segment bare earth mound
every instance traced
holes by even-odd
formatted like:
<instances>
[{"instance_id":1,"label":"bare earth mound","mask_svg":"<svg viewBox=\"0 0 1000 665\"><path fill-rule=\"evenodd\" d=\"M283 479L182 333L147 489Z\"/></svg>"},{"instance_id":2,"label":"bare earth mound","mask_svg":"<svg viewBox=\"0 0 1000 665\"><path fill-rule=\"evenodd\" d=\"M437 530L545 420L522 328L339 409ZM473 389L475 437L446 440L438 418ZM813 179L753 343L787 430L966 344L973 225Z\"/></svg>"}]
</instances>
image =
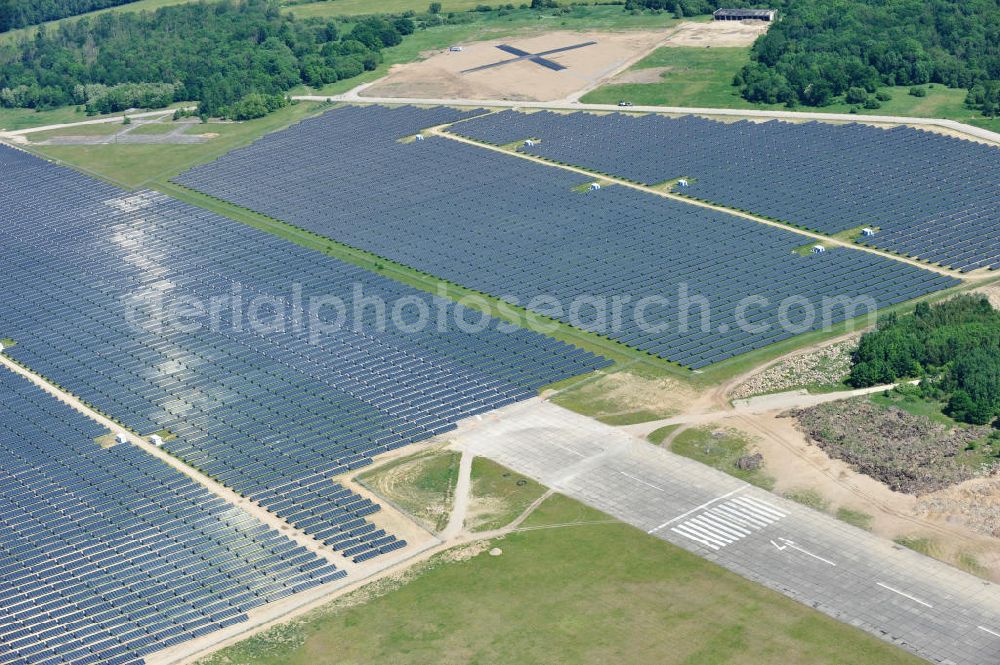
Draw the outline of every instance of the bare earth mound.
<instances>
[{"instance_id":1,"label":"bare earth mound","mask_svg":"<svg viewBox=\"0 0 1000 665\"><path fill-rule=\"evenodd\" d=\"M388 75L361 92L361 96L386 97L480 99L499 99L519 101L546 101L561 100L579 91L591 88L600 81L627 67L662 43L669 33L665 30L655 31L593 32L589 33L563 31L551 32L523 38L500 38L464 44L459 52L446 51L433 53L425 60L393 67ZM516 57L496 47L504 43L529 53L537 53L587 42L595 41L592 45L544 57L567 68L559 72L525 60L475 72L461 73L468 69Z\"/></svg>"}]
</instances>

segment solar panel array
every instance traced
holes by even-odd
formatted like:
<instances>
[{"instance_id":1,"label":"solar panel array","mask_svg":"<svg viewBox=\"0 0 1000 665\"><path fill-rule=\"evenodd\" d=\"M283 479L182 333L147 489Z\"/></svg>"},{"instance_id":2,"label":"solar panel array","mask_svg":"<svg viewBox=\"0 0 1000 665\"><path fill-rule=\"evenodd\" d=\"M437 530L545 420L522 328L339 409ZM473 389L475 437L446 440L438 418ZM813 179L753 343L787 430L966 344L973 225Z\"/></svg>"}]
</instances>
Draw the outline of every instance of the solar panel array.
<instances>
[{"instance_id":1,"label":"solar panel array","mask_svg":"<svg viewBox=\"0 0 1000 665\"><path fill-rule=\"evenodd\" d=\"M101 427L4 368L0 370L0 664L9 665L63 663L141 664L144 655L246 620L250 609L343 577L345 573L163 463L131 445L99 446L94 439L106 433Z\"/></svg>"},{"instance_id":2,"label":"solar panel array","mask_svg":"<svg viewBox=\"0 0 1000 665\"><path fill-rule=\"evenodd\" d=\"M561 315L547 306L533 309L696 369L793 336L795 331L776 324L783 299L800 295L820 311L824 296L870 296L882 307L957 284L956 280L862 251L843 249L805 257L792 253L807 240L789 231L620 186L581 193L589 180L578 174L438 137L411 143L397 142L394 128L413 112L407 108L350 107L329 112L181 175L177 182L451 281L525 306L538 296L553 296L564 305ZM577 309L582 315L573 319L570 305L583 294L632 297L632 304L654 295L668 298L673 306L655 306L636 313L620 322L595 319L596 310ZM692 308L687 329L678 302L680 290L709 299L712 310L710 327L701 326L700 309ZM770 304L754 309L751 323L770 322L768 329L738 325L740 300L751 293L767 298Z\"/></svg>"},{"instance_id":3,"label":"solar panel array","mask_svg":"<svg viewBox=\"0 0 1000 665\"><path fill-rule=\"evenodd\" d=\"M0 335L18 341L9 354L142 434L168 430L165 449L358 562L406 545L364 519L380 506L331 481L331 477L368 464L374 455L447 431L460 419L536 395L539 387L610 364L607 360L524 329L510 329L488 318L486 330L466 332L457 326L412 328L416 302L435 313L479 319L452 303L154 192L127 193L14 150L0 150L0 167L7 176L0 185L0 244L5 277L0 309ZM310 301L335 298L358 311L351 321L312 340L319 326L308 326ZM151 314L186 306L192 297L209 310L217 297L228 303L215 317L164 325ZM354 295L359 294L388 304L411 303L397 325ZM287 315L281 319L259 314L256 326L249 323L254 301L272 303ZM321 321L334 325L338 311L330 306L315 312ZM305 311L292 313L297 289ZM285 328L263 329L282 319Z\"/></svg>"},{"instance_id":4,"label":"solar panel array","mask_svg":"<svg viewBox=\"0 0 1000 665\"><path fill-rule=\"evenodd\" d=\"M724 123L691 116L676 118L654 115L527 113L509 110L459 123L449 130L469 138L500 145L531 138L535 144L518 148L534 155L647 184L655 184L686 176L691 183L679 193L830 234L865 226L879 228L877 235L863 239L867 244L965 271L1000 266L1000 151L994 147L902 126L888 130L861 124L835 125L818 122L797 124L777 121Z\"/></svg>"}]
</instances>

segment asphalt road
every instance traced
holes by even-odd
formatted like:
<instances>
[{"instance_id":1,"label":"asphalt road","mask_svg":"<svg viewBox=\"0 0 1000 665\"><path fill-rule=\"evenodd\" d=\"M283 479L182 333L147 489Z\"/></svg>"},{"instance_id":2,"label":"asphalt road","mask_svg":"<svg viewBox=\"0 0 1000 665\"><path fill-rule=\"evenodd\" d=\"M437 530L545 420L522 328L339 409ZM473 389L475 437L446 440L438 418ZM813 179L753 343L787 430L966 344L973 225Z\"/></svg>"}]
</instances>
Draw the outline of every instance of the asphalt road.
<instances>
[{"instance_id":1,"label":"asphalt road","mask_svg":"<svg viewBox=\"0 0 1000 665\"><path fill-rule=\"evenodd\" d=\"M932 662L959 665L987 665L1000 663L1000 590L992 584L720 472L647 443L618 428L613 428L538 399L508 408L459 436L458 445L531 477L552 488L840 620L878 636Z\"/></svg>"}]
</instances>

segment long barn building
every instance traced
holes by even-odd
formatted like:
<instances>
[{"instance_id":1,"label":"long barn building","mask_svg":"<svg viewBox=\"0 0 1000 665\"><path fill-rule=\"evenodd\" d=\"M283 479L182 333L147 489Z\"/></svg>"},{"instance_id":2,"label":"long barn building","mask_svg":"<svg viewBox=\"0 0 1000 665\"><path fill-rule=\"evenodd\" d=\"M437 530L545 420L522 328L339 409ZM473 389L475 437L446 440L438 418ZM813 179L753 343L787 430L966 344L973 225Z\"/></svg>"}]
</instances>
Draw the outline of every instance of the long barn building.
<instances>
[{"instance_id":1,"label":"long barn building","mask_svg":"<svg viewBox=\"0 0 1000 665\"><path fill-rule=\"evenodd\" d=\"M776 10L772 9L758 8L719 8L713 14L714 20L727 20L731 21L752 20L773 21L776 16Z\"/></svg>"}]
</instances>

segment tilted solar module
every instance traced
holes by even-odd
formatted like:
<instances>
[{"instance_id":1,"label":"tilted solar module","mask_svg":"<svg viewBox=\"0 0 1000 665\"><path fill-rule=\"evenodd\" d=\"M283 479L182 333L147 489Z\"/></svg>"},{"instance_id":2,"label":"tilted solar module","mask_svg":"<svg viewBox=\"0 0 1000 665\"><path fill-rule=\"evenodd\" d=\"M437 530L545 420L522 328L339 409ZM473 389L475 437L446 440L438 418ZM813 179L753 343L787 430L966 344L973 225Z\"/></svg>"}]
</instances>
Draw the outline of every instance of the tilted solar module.
<instances>
[{"instance_id":1,"label":"tilted solar module","mask_svg":"<svg viewBox=\"0 0 1000 665\"><path fill-rule=\"evenodd\" d=\"M859 124L835 125L818 122L719 122L691 116L676 118L654 115L525 113L509 110L456 123L449 130L461 136L499 145L530 138L538 140L519 149L534 155L650 185L684 177L690 184L676 192L832 235L862 226L879 229L876 235L859 239L863 243L967 271L1000 265L1000 148L902 126L888 129Z\"/></svg>"},{"instance_id":2,"label":"tilted solar module","mask_svg":"<svg viewBox=\"0 0 1000 665\"><path fill-rule=\"evenodd\" d=\"M126 192L15 150L3 148L5 171L0 187L0 232L5 294L0 301L0 336L16 339L10 355L143 435L167 429L166 450L355 560L363 560L405 545L364 520L380 507L329 479L369 463L373 456L453 428L458 420L532 396L544 385L608 365L608 360L533 332L504 324L455 304L155 192ZM341 303L350 319L337 326ZM436 318L421 327L422 309ZM204 316L192 319L189 309L197 304ZM471 325L449 323L461 314Z\"/></svg>"},{"instance_id":3,"label":"tilted solar module","mask_svg":"<svg viewBox=\"0 0 1000 665\"><path fill-rule=\"evenodd\" d=\"M821 315L807 325L779 326L783 303L804 299L815 312L823 312L824 299L867 297L882 307L959 283L954 279L855 249L839 249L804 257L792 251L810 242L798 233L618 185L585 192L589 177L440 137L409 143L398 142L394 132L383 130L409 115L409 108L350 107L326 113L185 173L175 180L189 187L476 290L496 296L696 369L824 325ZM600 303L584 303L582 296L596 296L609 314L615 297L628 297L633 305L662 297L670 302L625 309L634 316L600 318ZM741 299L757 295L768 302L752 306L751 327L740 325ZM708 330L698 318L700 297L706 298L712 310ZM545 112L527 115L508 112L508 118L543 116L559 123L567 116ZM689 323L680 304L685 294L694 297ZM562 312L532 302L542 297L555 298ZM844 319L844 310L830 310L830 323ZM457 123L456 127L486 121L494 116ZM571 115L568 122L586 121ZM512 135L495 137L501 143Z\"/></svg>"},{"instance_id":4,"label":"tilted solar module","mask_svg":"<svg viewBox=\"0 0 1000 665\"><path fill-rule=\"evenodd\" d=\"M127 444L102 447L94 439L108 433L103 428L6 369L0 367L0 663L66 663L135 664L151 653L246 620L248 610L343 577L345 573L140 449Z\"/></svg>"}]
</instances>

